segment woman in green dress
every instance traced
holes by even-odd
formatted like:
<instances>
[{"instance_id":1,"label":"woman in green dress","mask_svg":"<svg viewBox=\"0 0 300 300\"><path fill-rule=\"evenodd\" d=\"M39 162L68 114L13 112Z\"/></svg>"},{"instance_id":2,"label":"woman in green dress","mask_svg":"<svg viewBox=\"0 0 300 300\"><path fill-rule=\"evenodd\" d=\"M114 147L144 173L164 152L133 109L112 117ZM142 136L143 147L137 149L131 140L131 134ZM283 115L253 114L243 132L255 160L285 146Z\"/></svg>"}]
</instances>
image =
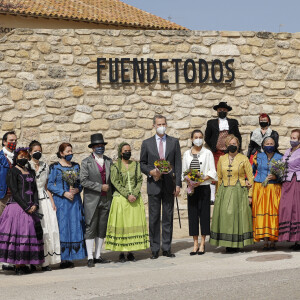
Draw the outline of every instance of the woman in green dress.
<instances>
[{"instance_id":1,"label":"woman in green dress","mask_svg":"<svg viewBox=\"0 0 300 300\"><path fill-rule=\"evenodd\" d=\"M215 246L221 246L226 247L226 252L233 253L237 251L245 246L253 244L252 212L250 206L252 199L253 174L251 165L246 156L237 152L240 146L238 138L233 135L228 135L225 141L228 153L220 157L217 168L218 180L218 189L214 206L211 228L210 243ZM247 188L247 179L251 187Z\"/></svg>"},{"instance_id":2,"label":"woman in green dress","mask_svg":"<svg viewBox=\"0 0 300 300\"><path fill-rule=\"evenodd\" d=\"M111 181L115 189L114 193L107 226L106 241L106 250L121 251L119 258L119 262L125 262L126 260L124 252L127 252L127 261L136 261L132 251L143 250L149 248L149 243L144 204L140 192L143 180L140 168L140 163L130 160L131 154L131 148L128 143L122 142L118 148L118 161L111 166Z\"/></svg>"}]
</instances>

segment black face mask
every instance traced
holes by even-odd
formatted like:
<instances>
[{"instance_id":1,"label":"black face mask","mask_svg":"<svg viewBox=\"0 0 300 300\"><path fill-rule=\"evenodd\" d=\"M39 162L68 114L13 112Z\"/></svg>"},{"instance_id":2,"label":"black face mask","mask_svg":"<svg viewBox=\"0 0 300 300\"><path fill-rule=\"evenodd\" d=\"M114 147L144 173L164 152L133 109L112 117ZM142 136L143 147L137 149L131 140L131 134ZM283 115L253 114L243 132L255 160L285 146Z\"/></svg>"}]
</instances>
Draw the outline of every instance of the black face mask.
<instances>
[{"instance_id":1,"label":"black face mask","mask_svg":"<svg viewBox=\"0 0 300 300\"><path fill-rule=\"evenodd\" d=\"M237 150L237 146L231 145L230 144L227 148L228 152L235 153Z\"/></svg>"},{"instance_id":2,"label":"black face mask","mask_svg":"<svg viewBox=\"0 0 300 300\"><path fill-rule=\"evenodd\" d=\"M41 152L37 152L33 153L32 157L37 160L39 160L41 158L42 154Z\"/></svg>"},{"instance_id":3,"label":"black face mask","mask_svg":"<svg viewBox=\"0 0 300 300\"><path fill-rule=\"evenodd\" d=\"M131 156L131 152L126 152L122 154L122 158L125 160L129 160Z\"/></svg>"},{"instance_id":4,"label":"black face mask","mask_svg":"<svg viewBox=\"0 0 300 300\"><path fill-rule=\"evenodd\" d=\"M23 167L28 163L28 159L24 158L20 159L18 159L17 162L18 165L22 167Z\"/></svg>"},{"instance_id":5,"label":"black face mask","mask_svg":"<svg viewBox=\"0 0 300 300\"><path fill-rule=\"evenodd\" d=\"M219 118L223 119L226 118L227 114L227 112L223 111L222 111L218 112L218 114Z\"/></svg>"},{"instance_id":6,"label":"black face mask","mask_svg":"<svg viewBox=\"0 0 300 300\"><path fill-rule=\"evenodd\" d=\"M269 124L268 122L259 122L259 124L261 128L264 128L270 125Z\"/></svg>"}]
</instances>

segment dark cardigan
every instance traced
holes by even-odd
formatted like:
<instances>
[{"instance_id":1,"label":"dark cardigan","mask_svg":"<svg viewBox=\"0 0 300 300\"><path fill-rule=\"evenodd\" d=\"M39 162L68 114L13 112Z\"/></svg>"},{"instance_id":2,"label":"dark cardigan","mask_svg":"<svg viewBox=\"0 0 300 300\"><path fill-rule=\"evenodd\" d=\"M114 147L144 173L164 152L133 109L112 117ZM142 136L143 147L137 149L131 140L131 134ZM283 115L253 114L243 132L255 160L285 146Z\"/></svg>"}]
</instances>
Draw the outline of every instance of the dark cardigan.
<instances>
[{"instance_id":1,"label":"dark cardigan","mask_svg":"<svg viewBox=\"0 0 300 300\"><path fill-rule=\"evenodd\" d=\"M6 180L8 186L11 191L12 195L11 200L10 198L9 203L18 203L23 210L28 211L34 204L38 209L39 205L38 194L35 178L35 174L33 170L28 170L30 174L23 174L17 167L13 167L13 168L9 170L7 175Z\"/></svg>"},{"instance_id":2,"label":"dark cardigan","mask_svg":"<svg viewBox=\"0 0 300 300\"><path fill-rule=\"evenodd\" d=\"M217 151L216 147L219 135L219 124L218 119L212 119L207 122L207 126L205 132L205 141L210 148L212 152L216 152ZM229 126L229 129L228 134L232 134L237 137L240 143L240 150L242 146L242 140L241 135L238 128L239 124L237 120L235 119L231 119L227 118Z\"/></svg>"}]
</instances>

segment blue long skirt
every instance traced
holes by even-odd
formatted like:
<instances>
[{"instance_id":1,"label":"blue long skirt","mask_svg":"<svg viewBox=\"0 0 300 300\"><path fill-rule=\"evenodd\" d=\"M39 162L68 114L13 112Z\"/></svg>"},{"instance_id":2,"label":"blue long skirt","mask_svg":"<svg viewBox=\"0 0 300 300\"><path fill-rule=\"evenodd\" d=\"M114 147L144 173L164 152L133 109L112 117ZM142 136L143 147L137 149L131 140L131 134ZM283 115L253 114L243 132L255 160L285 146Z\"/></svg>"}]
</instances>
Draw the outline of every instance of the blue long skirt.
<instances>
[{"instance_id":1,"label":"blue long skirt","mask_svg":"<svg viewBox=\"0 0 300 300\"><path fill-rule=\"evenodd\" d=\"M86 250L84 237L85 229L85 223L84 216L83 207L80 195L76 194L72 202L69 199L55 195L53 195L54 200L57 210L57 217L59 229L60 236L61 254L61 261L69 260L68 261L85 259L86 255Z\"/></svg>"}]
</instances>

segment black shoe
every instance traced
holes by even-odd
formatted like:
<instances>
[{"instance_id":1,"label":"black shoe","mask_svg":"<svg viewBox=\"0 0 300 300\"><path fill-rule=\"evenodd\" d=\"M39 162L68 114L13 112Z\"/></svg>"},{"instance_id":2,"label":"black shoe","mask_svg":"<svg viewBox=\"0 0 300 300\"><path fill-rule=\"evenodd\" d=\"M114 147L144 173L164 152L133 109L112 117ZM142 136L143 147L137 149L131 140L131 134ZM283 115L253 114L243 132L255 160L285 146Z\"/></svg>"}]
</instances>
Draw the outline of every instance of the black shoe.
<instances>
[{"instance_id":1,"label":"black shoe","mask_svg":"<svg viewBox=\"0 0 300 300\"><path fill-rule=\"evenodd\" d=\"M267 244L263 247L263 251L269 251L270 249L269 245Z\"/></svg>"},{"instance_id":2,"label":"black shoe","mask_svg":"<svg viewBox=\"0 0 300 300\"><path fill-rule=\"evenodd\" d=\"M93 259L89 259L87 263L87 265L89 268L94 267L95 267L95 265Z\"/></svg>"},{"instance_id":3,"label":"black shoe","mask_svg":"<svg viewBox=\"0 0 300 300\"><path fill-rule=\"evenodd\" d=\"M15 271L16 269L14 265L2 265L2 270L5 271Z\"/></svg>"},{"instance_id":4,"label":"black shoe","mask_svg":"<svg viewBox=\"0 0 300 300\"><path fill-rule=\"evenodd\" d=\"M74 263L70 261L67 261L67 264L68 268L74 268Z\"/></svg>"},{"instance_id":5,"label":"black shoe","mask_svg":"<svg viewBox=\"0 0 300 300\"><path fill-rule=\"evenodd\" d=\"M98 259L94 258L94 264L98 263L102 264L109 263L112 261L110 260L104 259L104 258L100 256Z\"/></svg>"},{"instance_id":6,"label":"black shoe","mask_svg":"<svg viewBox=\"0 0 300 300\"><path fill-rule=\"evenodd\" d=\"M169 251L163 251L163 256L169 257L170 258L174 258L175 256L175 254L171 253L170 249Z\"/></svg>"},{"instance_id":7,"label":"black shoe","mask_svg":"<svg viewBox=\"0 0 300 300\"><path fill-rule=\"evenodd\" d=\"M200 251L199 250L198 255L204 255L205 253L205 245L204 247L204 251Z\"/></svg>"},{"instance_id":8,"label":"black shoe","mask_svg":"<svg viewBox=\"0 0 300 300\"><path fill-rule=\"evenodd\" d=\"M20 267L16 268L15 267L15 271L16 275L22 275L26 274L22 268Z\"/></svg>"},{"instance_id":9,"label":"black shoe","mask_svg":"<svg viewBox=\"0 0 300 300\"><path fill-rule=\"evenodd\" d=\"M124 252L120 253L119 258L119 262L124 263L126 262L126 259L124 253L122 253Z\"/></svg>"},{"instance_id":10,"label":"black shoe","mask_svg":"<svg viewBox=\"0 0 300 300\"><path fill-rule=\"evenodd\" d=\"M151 259L157 259L159 256L159 252L158 251L156 252L152 252L152 254L150 258Z\"/></svg>"},{"instance_id":11,"label":"black shoe","mask_svg":"<svg viewBox=\"0 0 300 300\"><path fill-rule=\"evenodd\" d=\"M235 253L236 252L234 248L230 247L226 247L226 253Z\"/></svg>"},{"instance_id":12,"label":"black shoe","mask_svg":"<svg viewBox=\"0 0 300 300\"><path fill-rule=\"evenodd\" d=\"M198 253L199 251L199 246L198 249L195 251L190 252L191 257L192 256L200 253Z\"/></svg>"},{"instance_id":13,"label":"black shoe","mask_svg":"<svg viewBox=\"0 0 300 300\"><path fill-rule=\"evenodd\" d=\"M300 244L296 243L294 244L292 249L295 251L299 251L300 249Z\"/></svg>"},{"instance_id":14,"label":"black shoe","mask_svg":"<svg viewBox=\"0 0 300 300\"><path fill-rule=\"evenodd\" d=\"M35 272L37 269L35 265L30 265L31 272Z\"/></svg>"},{"instance_id":15,"label":"black shoe","mask_svg":"<svg viewBox=\"0 0 300 300\"><path fill-rule=\"evenodd\" d=\"M52 268L49 266L44 266L46 267L42 267L42 271L52 271Z\"/></svg>"},{"instance_id":16,"label":"black shoe","mask_svg":"<svg viewBox=\"0 0 300 300\"><path fill-rule=\"evenodd\" d=\"M60 269L63 269L68 268L68 262L64 262L60 263Z\"/></svg>"},{"instance_id":17,"label":"black shoe","mask_svg":"<svg viewBox=\"0 0 300 300\"><path fill-rule=\"evenodd\" d=\"M129 252L127 255L127 260L130 261L135 262L136 261L135 257L133 253Z\"/></svg>"},{"instance_id":18,"label":"black shoe","mask_svg":"<svg viewBox=\"0 0 300 300\"><path fill-rule=\"evenodd\" d=\"M26 266L21 266L20 268L24 273L25 274L31 274L32 272L30 267Z\"/></svg>"}]
</instances>

